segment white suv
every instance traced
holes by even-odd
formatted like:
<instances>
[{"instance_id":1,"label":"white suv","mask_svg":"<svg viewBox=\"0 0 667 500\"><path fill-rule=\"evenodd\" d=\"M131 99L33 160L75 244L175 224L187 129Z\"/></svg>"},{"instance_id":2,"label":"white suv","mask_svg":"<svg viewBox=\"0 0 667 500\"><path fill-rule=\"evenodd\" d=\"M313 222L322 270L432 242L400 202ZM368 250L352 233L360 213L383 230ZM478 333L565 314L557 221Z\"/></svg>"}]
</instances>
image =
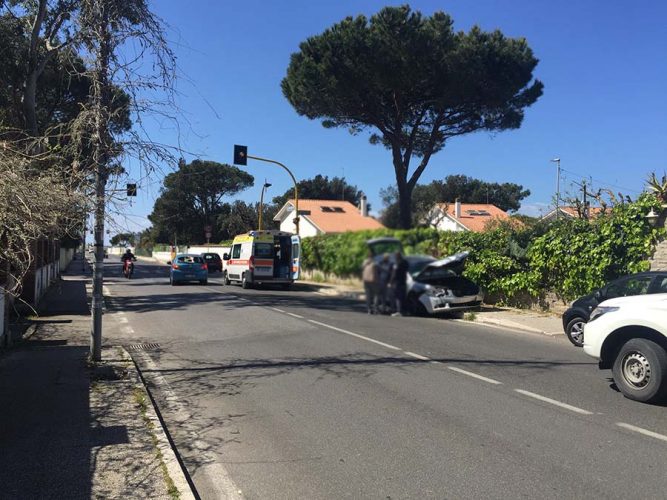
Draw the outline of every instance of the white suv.
<instances>
[{"instance_id":1,"label":"white suv","mask_svg":"<svg viewBox=\"0 0 667 500\"><path fill-rule=\"evenodd\" d=\"M615 298L602 303L593 311L584 331L584 351L589 355L598 359L600 369L612 369L613 378L619 390L628 398L644 402L655 402L667 398L667 294L656 294Z\"/></svg>"}]
</instances>

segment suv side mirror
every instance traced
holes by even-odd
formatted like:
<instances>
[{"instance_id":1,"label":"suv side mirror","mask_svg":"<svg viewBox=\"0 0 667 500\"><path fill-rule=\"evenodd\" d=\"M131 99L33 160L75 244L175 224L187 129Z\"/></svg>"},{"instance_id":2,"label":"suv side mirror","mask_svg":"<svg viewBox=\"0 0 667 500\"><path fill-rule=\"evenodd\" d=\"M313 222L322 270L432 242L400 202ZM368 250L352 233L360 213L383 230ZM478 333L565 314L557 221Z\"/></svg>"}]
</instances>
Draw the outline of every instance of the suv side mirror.
<instances>
[{"instance_id":1,"label":"suv side mirror","mask_svg":"<svg viewBox=\"0 0 667 500\"><path fill-rule=\"evenodd\" d=\"M231 259L230 258L230 257L228 253L224 253L222 259L226 261Z\"/></svg>"},{"instance_id":2,"label":"suv side mirror","mask_svg":"<svg viewBox=\"0 0 667 500\"><path fill-rule=\"evenodd\" d=\"M171 265L173 263L171 261L167 261L167 265Z\"/></svg>"}]
</instances>

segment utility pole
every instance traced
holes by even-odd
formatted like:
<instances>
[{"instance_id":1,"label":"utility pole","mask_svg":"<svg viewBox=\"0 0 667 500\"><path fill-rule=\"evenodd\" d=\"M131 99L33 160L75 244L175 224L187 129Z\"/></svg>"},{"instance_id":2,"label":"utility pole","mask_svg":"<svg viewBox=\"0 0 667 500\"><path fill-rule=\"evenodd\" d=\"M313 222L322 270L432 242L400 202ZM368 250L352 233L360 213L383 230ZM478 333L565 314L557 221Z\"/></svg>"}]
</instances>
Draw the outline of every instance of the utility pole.
<instances>
[{"instance_id":1,"label":"utility pole","mask_svg":"<svg viewBox=\"0 0 667 500\"><path fill-rule=\"evenodd\" d=\"M93 146L93 162L95 169L95 224L94 228L95 250L95 258L93 272L92 319L90 355L93 361L101 361L102 331L103 299L104 224L106 199L105 190L109 174L108 161L112 138L109 129L109 111L111 102L110 95L109 66L111 61L112 45L108 7L106 1L96 1L94 8L99 20L97 24L97 37L95 51L95 67L91 84L94 115Z\"/></svg>"}]
</instances>

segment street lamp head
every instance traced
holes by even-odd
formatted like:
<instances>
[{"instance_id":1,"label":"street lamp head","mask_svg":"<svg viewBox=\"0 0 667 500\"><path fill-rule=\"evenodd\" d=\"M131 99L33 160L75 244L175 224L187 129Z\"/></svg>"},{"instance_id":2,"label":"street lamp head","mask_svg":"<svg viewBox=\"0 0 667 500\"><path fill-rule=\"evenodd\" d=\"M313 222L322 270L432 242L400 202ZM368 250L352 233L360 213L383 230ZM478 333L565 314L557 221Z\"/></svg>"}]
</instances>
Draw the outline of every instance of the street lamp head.
<instances>
[{"instance_id":1,"label":"street lamp head","mask_svg":"<svg viewBox=\"0 0 667 500\"><path fill-rule=\"evenodd\" d=\"M271 183L265 182L264 187L264 188L268 188L267 189L273 185Z\"/></svg>"},{"instance_id":2,"label":"street lamp head","mask_svg":"<svg viewBox=\"0 0 667 500\"><path fill-rule=\"evenodd\" d=\"M558 163L560 162L560 158L556 158L549 160L552 162L558 162Z\"/></svg>"}]
</instances>

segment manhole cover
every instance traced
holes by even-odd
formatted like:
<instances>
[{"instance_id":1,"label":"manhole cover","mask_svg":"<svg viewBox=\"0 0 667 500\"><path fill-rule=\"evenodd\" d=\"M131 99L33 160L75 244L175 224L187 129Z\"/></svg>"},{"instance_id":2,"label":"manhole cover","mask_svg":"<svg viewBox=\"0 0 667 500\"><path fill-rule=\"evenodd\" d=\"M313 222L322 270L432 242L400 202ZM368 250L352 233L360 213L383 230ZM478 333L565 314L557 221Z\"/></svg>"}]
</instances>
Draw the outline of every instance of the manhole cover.
<instances>
[{"instance_id":1,"label":"manhole cover","mask_svg":"<svg viewBox=\"0 0 667 500\"><path fill-rule=\"evenodd\" d=\"M128 346L128 350L133 351L145 351L156 350L160 348L160 345L157 343L144 343L142 344L136 344L130 345Z\"/></svg>"}]
</instances>

